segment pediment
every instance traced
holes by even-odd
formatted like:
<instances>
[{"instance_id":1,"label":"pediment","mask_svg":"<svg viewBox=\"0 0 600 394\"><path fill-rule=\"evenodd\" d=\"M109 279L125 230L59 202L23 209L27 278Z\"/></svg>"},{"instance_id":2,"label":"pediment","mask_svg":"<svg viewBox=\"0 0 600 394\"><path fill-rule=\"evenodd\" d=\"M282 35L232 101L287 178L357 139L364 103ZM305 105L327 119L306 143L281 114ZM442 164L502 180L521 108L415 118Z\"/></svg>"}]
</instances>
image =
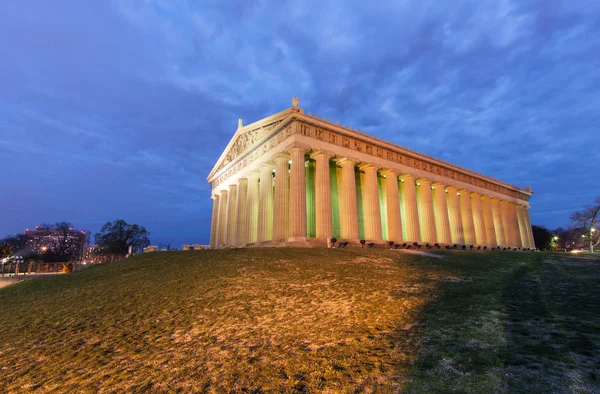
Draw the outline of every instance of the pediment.
<instances>
[{"instance_id":1,"label":"pediment","mask_svg":"<svg viewBox=\"0 0 600 394\"><path fill-rule=\"evenodd\" d=\"M257 146L281 124L290 113L290 111L286 110L255 123L239 128L234 135L214 167L207 178L210 183L212 177L240 156Z\"/></svg>"}]
</instances>

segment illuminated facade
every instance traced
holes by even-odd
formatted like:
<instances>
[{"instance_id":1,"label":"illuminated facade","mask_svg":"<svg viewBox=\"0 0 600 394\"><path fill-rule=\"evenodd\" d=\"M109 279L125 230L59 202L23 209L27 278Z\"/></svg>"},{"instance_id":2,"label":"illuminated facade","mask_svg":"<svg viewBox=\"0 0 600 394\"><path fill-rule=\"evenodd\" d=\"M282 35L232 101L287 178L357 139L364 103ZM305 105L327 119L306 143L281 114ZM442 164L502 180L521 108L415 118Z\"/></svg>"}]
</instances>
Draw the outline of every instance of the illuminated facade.
<instances>
[{"instance_id":1,"label":"illuminated facade","mask_svg":"<svg viewBox=\"0 0 600 394\"><path fill-rule=\"evenodd\" d=\"M325 246L330 238L356 243L361 239L378 244L388 241L428 243L535 248L528 211L531 188L523 189L358 131L304 111L298 107L299 99L293 98L293 107L246 126L239 120L238 129L208 177L212 190L211 247L268 246Z\"/></svg>"}]
</instances>

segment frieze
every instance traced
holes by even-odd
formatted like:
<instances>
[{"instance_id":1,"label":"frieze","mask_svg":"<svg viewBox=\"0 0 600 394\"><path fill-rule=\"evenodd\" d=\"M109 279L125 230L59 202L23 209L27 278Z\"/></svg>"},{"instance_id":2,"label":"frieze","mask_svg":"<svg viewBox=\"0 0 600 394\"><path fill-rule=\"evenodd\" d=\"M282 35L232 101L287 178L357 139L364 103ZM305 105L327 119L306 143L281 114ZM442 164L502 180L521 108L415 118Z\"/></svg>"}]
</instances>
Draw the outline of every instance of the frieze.
<instances>
[{"instance_id":1,"label":"frieze","mask_svg":"<svg viewBox=\"0 0 600 394\"><path fill-rule=\"evenodd\" d=\"M442 176L451 179L524 200L529 200L527 195L518 192L453 169L444 167L382 147L375 146L354 138L307 124L299 123L298 133L304 136L347 148L376 157L383 158L406 166ZM240 144L243 148L239 148L234 144L236 148L231 155L229 163L244 154L244 150L249 152L245 154L244 160L239 162L213 182L213 188L218 186L258 157L291 136L296 130L290 125L263 143L252 147L253 143L261 140L281 122L277 122L267 128L255 129L256 133L248 136L248 140L243 140ZM223 168L225 164L222 164L219 169ZM262 134L257 132L262 130Z\"/></svg>"}]
</instances>

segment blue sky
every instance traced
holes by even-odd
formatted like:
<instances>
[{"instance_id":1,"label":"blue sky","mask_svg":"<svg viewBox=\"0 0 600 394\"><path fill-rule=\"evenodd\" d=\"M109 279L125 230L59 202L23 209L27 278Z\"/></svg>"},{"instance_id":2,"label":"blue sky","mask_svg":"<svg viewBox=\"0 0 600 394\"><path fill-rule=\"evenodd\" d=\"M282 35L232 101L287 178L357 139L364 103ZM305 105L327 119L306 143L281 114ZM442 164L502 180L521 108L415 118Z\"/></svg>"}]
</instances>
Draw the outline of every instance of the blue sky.
<instances>
[{"instance_id":1,"label":"blue sky","mask_svg":"<svg viewBox=\"0 0 600 394\"><path fill-rule=\"evenodd\" d=\"M238 117L249 123L290 106L292 96L299 96L303 109L520 186L532 185L532 223L555 227L568 225L568 215L600 195L598 183L600 119L600 2L593 0L376 1L372 7L363 1L199 1L149 0L31 1L0 1L0 169L2 173L0 235L20 232L39 223L66 220L95 233L107 221L122 219L147 226L153 244L208 243L212 199L206 177L235 131Z\"/></svg>"}]
</instances>

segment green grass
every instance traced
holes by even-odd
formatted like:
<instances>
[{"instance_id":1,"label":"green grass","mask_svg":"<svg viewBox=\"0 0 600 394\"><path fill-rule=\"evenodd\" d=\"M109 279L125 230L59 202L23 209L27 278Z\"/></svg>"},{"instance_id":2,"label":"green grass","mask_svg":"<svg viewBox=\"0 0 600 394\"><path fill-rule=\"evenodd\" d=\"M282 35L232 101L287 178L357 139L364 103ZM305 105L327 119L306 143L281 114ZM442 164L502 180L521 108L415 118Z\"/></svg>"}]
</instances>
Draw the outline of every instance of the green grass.
<instances>
[{"instance_id":1,"label":"green grass","mask_svg":"<svg viewBox=\"0 0 600 394\"><path fill-rule=\"evenodd\" d=\"M600 260L555 254L498 252L445 252L443 260L385 250L252 249L240 250L153 253L67 275L32 280L0 289L0 392L280 392L600 392Z\"/></svg>"}]
</instances>

